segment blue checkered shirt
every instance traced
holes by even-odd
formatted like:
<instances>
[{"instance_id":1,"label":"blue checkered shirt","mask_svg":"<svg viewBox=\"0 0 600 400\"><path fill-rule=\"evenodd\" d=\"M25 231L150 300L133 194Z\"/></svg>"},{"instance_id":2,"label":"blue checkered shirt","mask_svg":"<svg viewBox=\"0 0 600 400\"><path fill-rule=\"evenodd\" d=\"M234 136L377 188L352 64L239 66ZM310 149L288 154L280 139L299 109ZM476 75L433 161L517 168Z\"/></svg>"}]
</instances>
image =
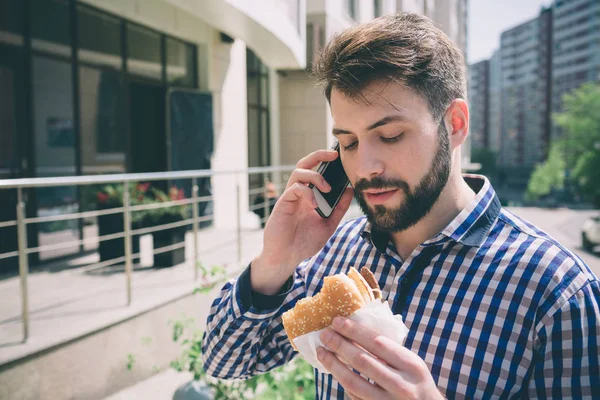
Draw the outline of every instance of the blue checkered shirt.
<instances>
[{"instance_id":1,"label":"blue checkered shirt","mask_svg":"<svg viewBox=\"0 0 600 400\"><path fill-rule=\"evenodd\" d=\"M319 292L325 276L348 271L350 266L370 268L395 314L400 314L410 331L404 345L425 360L438 387L449 398L600 398L600 281L582 260L544 232L502 208L490 183L484 177L472 175L464 178L478 195L442 232L419 245L405 261L401 258L387 235L371 230L364 216L342 224L320 252L301 264L279 294L274 296L263 296L251 290L248 269L237 279L226 284L213 304L208 319L203 349L204 365L208 374L221 378L246 378L285 364L297 355L283 330L280 316L300 299ZM344 389L332 376L315 371L317 399L344 399Z\"/></svg>"}]
</instances>

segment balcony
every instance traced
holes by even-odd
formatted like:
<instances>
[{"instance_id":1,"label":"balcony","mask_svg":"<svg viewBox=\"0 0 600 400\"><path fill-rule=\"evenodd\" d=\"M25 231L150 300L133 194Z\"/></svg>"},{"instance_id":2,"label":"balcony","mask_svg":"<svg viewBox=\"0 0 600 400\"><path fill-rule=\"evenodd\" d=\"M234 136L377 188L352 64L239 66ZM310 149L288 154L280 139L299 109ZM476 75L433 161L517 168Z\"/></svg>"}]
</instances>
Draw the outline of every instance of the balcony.
<instances>
[{"instance_id":1,"label":"balcony","mask_svg":"<svg viewBox=\"0 0 600 400\"><path fill-rule=\"evenodd\" d=\"M242 39L270 68L281 69L295 69L304 68L306 63L305 44L305 35L306 11L305 0L266 0L258 2L250 2L243 0L206 0L202 1L192 0L167 0L172 4L203 20L208 24L232 37Z\"/></svg>"}]
</instances>

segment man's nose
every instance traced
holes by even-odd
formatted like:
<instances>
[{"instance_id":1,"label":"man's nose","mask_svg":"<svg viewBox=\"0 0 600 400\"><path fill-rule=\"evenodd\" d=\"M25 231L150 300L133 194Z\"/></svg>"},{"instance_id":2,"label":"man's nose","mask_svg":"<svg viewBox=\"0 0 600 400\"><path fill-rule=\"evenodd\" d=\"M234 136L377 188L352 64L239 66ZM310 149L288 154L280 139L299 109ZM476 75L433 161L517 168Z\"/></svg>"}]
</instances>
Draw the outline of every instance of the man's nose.
<instances>
[{"instance_id":1,"label":"man's nose","mask_svg":"<svg viewBox=\"0 0 600 400\"><path fill-rule=\"evenodd\" d=\"M384 173L384 163L380 155L373 146L369 146L367 143L361 146L358 146L357 153L357 174L359 179L363 178L369 180Z\"/></svg>"}]
</instances>

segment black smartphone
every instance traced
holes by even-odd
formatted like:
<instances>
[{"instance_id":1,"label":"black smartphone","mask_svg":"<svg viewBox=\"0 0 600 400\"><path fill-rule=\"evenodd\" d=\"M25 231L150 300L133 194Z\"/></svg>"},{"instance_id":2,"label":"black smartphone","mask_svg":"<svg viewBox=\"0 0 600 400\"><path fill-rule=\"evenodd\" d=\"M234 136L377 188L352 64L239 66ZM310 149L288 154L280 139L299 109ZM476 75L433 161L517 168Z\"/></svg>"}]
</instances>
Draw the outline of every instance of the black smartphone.
<instances>
[{"instance_id":1,"label":"black smartphone","mask_svg":"<svg viewBox=\"0 0 600 400\"><path fill-rule=\"evenodd\" d=\"M337 141L331 149L338 152L338 157L334 160L330 162L321 163L317 170L325 179L331 187L331 191L326 193L322 192L312 184L308 186L312 189L318 205L316 210L322 218L328 218L332 213L335 207L339 201L349 183L349 180L343 168L340 155L339 144Z\"/></svg>"}]
</instances>

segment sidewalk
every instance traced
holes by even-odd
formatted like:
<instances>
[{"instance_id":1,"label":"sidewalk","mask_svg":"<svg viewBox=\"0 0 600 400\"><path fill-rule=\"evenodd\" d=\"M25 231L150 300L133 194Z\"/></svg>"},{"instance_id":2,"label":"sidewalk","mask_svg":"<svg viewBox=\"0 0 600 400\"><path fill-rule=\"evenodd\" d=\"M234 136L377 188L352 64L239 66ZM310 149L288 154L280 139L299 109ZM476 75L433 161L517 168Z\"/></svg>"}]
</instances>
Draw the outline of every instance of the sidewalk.
<instances>
[{"instance_id":1,"label":"sidewalk","mask_svg":"<svg viewBox=\"0 0 600 400\"><path fill-rule=\"evenodd\" d=\"M22 343L21 297L19 277L0 281L0 291L2 298L0 305L0 366L114 324L191 293L201 282L194 282L194 269L191 261L169 268L156 268L135 264L132 276L132 304L127 306L125 265L119 265L88 271L82 266L100 261L96 253L72 261L60 268L30 274L28 280L30 320L30 334L27 343ZM235 230L219 230L215 228L208 228L198 232L199 261L205 266L224 265L233 274L250 261L262 248L262 229L242 232L242 251L241 264L237 259L237 238ZM150 238L142 238L141 251L143 259L152 258ZM193 233L186 234L186 260L193 260Z\"/></svg>"},{"instance_id":2,"label":"sidewalk","mask_svg":"<svg viewBox=\"0 0 600 400\"><path fill-rule=\"evenodd\" d=\"M159 373L152 377L137 384L112 395L103 400L132 400L136 399L159 400L171 400L175 391L182 385L192 380L193 376L191 373L179 373L173 369L169 369Z\"/></svg>"}]
</instances>

